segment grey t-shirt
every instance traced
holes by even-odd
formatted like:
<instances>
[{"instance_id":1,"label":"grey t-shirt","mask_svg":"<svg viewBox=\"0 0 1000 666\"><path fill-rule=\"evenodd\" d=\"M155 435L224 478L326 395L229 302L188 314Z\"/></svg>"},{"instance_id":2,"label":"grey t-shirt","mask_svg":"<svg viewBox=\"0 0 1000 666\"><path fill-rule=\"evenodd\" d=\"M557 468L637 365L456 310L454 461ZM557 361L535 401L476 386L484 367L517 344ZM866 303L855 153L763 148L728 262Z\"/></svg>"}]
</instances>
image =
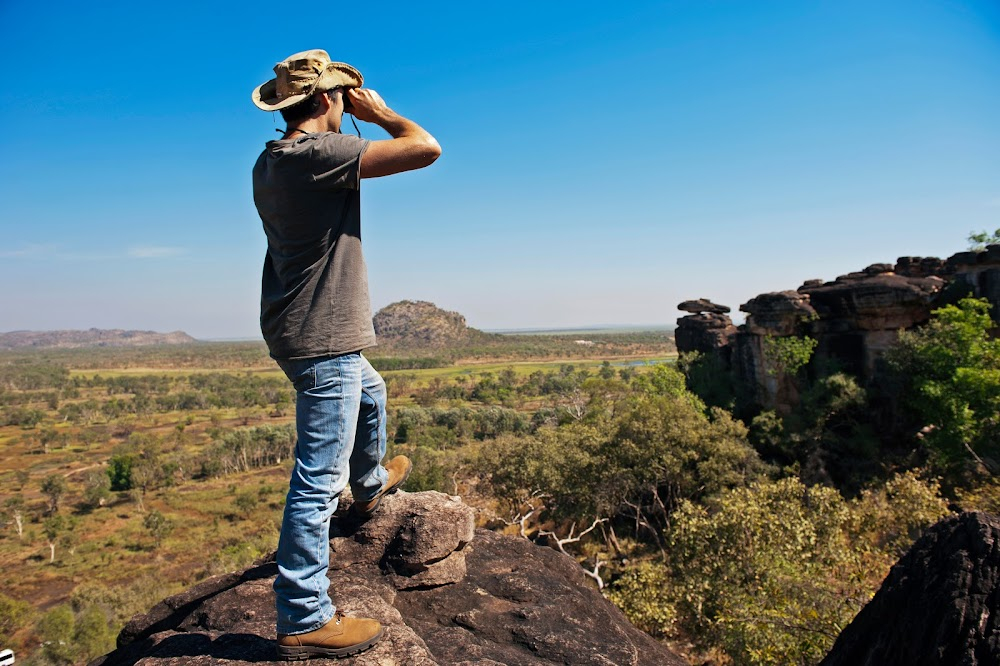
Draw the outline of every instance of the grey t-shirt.
<instances>
[{"instance_id":1,"label":"grey t-shirt","mask_svg":"<svg viewBox=\"0 0 1000 666\"><path fill-rule=\"evenodd\" d=\"M360 161L369 141L352 136L327 132L268 142L253 169L253 195L269 243L263 267L261 303L261 329L272 356L278 359L306 358L358 351L376 344L369 297L366 265L362 254L360 216Z\"/></svg>"}]
</instances>

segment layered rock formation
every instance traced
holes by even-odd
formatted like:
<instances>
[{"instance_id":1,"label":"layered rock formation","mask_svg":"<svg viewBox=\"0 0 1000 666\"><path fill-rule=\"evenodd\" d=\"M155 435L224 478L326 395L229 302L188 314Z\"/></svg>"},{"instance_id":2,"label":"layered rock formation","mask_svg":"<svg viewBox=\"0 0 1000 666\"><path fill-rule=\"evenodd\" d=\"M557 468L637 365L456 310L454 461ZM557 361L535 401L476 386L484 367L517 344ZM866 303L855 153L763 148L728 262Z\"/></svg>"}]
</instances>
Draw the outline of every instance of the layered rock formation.
<instances>
[{"instance_id":1,"label":"layered rock formation","mask_svg":"<svg viewBox=\"0 0 1000 666\"><path fill-rule=\"evenodd\" d=\"M716 304L706 299L682 302L677 308L693 314L678 320L678 326L675 332L675 341L679 349L696 350L706 353L714 353L728 349L737 330L728 315L730 307Z\"/></svg>"},{"instance_id":2,"label":"layered rock formation","mask_svg":"<svg viewBox=\"0 0 1000 666\"><path fill-rule=\"evenodd\" d=\"M869 665L890 666L992 666L1000 663L1000 518L982 513L967 513L944 520L926 532L894 567L878 592L840 635L821 666L850 666Z\"/></svg>"},{"instance_id":3,"label":"layered rock formation","mask_svg":"<svg viewBox=\"0 0 1000 666\"><path fill-rule=\"evenodd\" d=\"M347 502L331 523L331 595L346 613L377 618L386 626L385 636L375 647L350 661L358 666L509 665L566 664L680 666L686 662L634 627L590 585L575 560L526 540L473 529L473 510L456 498L434 492L400 493L387 497L374 519L360 525L347 518ZM122 630L117 651L92 662L91 666L282 663L274 661L275 615L271 584L277 569L271 557L246 571L219 576L160 603L147 614L134 619Z\"/></svg>"},{"instance_id":4,"label":"layered rock formation","mask_svg":"<svg viewBox=\"0 0 1000 666\"><path fill-rule=\"evenodd\" d=\"M702 299L682 303L678 308L691 314L678 320L676 339L679 352L695 351L716 355L749 391L757 405L787 413L798 400L795 381L770 365L764 348L767 338L810 337L817 341L815 358L832 363L865 381L873 379L880 356L897 342L899 331L911 329L928 321L932 310L944 304L947 295L970 293L989 300L1000 314L1000 244L981 252L963 252L944 260L936 258L900 257L895 264L874 264L862 270L837 277L834 281L808 280L796 290L759 295L739 308L748 314L745 325L735 328L725 313L729 309Z\"/></svg>"}]
</instances>

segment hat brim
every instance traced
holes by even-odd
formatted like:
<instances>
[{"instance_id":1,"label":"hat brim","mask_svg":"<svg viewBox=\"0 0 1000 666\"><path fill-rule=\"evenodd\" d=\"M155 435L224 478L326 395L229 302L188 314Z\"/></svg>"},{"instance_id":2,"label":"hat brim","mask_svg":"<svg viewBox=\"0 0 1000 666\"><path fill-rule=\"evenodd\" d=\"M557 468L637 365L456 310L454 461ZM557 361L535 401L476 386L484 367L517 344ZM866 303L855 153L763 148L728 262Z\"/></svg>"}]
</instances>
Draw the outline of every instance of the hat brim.
<instances>
[{"instance_id":1,"label":"hat brim","mask_svg":"<svg viewBox=\"0 0 1000 666\"><path fill-rule=\"evenodd\" d=\"M345 63L337 62L330 62L320 76L314 86L305 92L278 99L276 79L272 79L255 88L252 94L252 101L257 108L266 111L276 111L293 106L298 103L303 101L316 92L320 92L339 87L361 88L363 84L363 77L357 69Z\"/></svg>"}]
</instances>

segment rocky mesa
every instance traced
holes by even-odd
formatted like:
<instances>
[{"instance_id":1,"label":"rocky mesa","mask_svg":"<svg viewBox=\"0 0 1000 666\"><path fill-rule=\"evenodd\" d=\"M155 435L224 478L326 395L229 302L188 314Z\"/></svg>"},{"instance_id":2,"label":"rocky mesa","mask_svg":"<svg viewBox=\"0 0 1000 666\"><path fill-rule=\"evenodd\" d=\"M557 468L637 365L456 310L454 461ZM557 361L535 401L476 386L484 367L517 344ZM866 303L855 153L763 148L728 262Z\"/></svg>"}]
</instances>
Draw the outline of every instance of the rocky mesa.
<instances>
[{"instance_id":1,"label":"rocky mesa","mask_svg":"<svg viewBox=\"0 0 1000 666\"><path fill-rule=\"evenodd\" d=\"M390 304L377 312L372 319L380 344L391 346L438 348L463 341L475 335L483 335L480 331L468 327L464 316L456 312L446 311L427 301L411 301L405 300Z\"/></svg>"},{"instance_id":2,"label":"rocky mesa","mask_svg":"<svg viewBox=\"0 0 1000 666\"><path fill-rule=\"evenodd\" d=\"M181 331L162 333L151 331L91 328L87 330L27 331L13 331L0 334L0 350L57 348L61 349L93 347L127 347L172 344L196 343L196 339Z\"/></svg>"}]
</instances>

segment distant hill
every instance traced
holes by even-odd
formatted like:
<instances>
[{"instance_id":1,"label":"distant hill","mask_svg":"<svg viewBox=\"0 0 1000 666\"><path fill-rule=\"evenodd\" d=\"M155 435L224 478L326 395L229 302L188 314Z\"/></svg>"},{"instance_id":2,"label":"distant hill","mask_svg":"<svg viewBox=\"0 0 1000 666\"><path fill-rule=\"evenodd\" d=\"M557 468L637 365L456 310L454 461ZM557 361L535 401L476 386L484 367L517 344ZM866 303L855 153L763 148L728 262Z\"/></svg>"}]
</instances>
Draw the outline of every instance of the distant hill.
<instances>
[{"instance_id":1,"label":"distant hill","mask_svg":"<svg viewBox=\"0 0 1000 666\"><path fill-rule=\"evenodd\" d=\"M195 343L196 339L181 331L166 333L147 331L112 329L112 330L92 328L88 330L33 331L14 331L0 334L0 349L5 350L24 349L106 347L132 347L169 344Z\"/></svg>"},{"instance_id":2,"label":"distant hill","mask_svg":"<svg viewBox=\"0 0 1000 666\"><path fill-rule=\"evenodd\" d=\"M373 318L374 327L380 344L403 347L436 348L467 341L471 338L485 335L479 331L468 327L464 316L456 312L446 311L427 301L411 301L405 300L388 305L377 312Z\"/></svg>"}]
</instances>

